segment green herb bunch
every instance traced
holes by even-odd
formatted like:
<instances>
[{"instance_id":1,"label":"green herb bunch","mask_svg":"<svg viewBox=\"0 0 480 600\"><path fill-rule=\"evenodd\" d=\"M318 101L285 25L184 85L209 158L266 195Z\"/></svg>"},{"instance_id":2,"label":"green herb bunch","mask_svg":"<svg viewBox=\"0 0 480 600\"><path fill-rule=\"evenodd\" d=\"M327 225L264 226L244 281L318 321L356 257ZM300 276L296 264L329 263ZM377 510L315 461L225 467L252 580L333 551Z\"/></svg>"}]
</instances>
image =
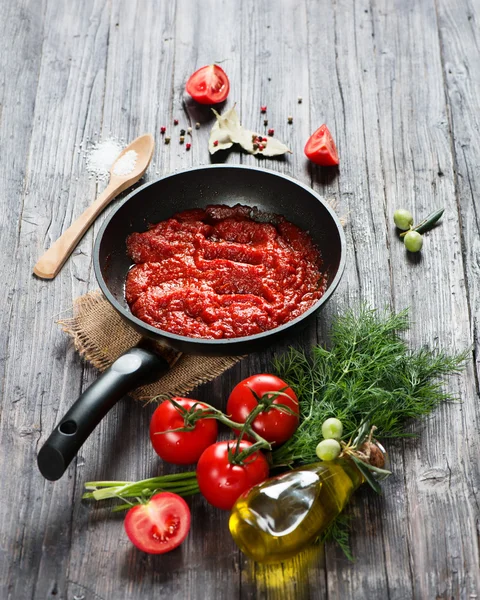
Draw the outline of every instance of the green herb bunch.
<instances>
[{"instance_id":1,"label":"green herb bunch","mask_svg":"<svg viewBox=\"0 0 480 600\"><path fill-rule=\"evenodd\" d=\"M408 311L380 313L364 305L356 312L351 310L335 319L332 325L330 349L315 345L310 355L295 348L274 360L274 372L292 387L300 400L301 420L296 434L272 454L274 465L278 467L317 462L316 447L321 438L322 423L329 417L336 417L343 423L343 440L351 439L366 421L376 427L375 437L381 439L407 437L415 435L407 429L414 421L427 415L443 402L454 399L442 389L442 378L460 371L468 355L468 351L454 355L427 349L411 350L399 334L409 328ZM345 529L347 520L343 519L332 524L325 539L336 539L350 558Z\"/></svg>"}]
</instances>

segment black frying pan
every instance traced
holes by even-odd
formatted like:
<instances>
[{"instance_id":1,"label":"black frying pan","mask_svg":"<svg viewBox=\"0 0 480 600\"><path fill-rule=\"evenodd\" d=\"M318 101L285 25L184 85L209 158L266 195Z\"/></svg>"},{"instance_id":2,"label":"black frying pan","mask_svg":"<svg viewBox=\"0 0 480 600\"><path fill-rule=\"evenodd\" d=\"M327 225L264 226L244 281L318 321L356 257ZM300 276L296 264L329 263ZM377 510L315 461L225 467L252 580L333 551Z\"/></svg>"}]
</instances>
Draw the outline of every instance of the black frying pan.
<instances>
[{"instance_id":1,"label":"black frying pan","mask_svg":"<svg viewBox=\"0 0 480 600\"><path fill-rule=\"evenodd\" d=\"M305 325L309 317L324 305L335 289L342 275L345 259L345 240L341 224L332 209L310 188L285 175L262 169L242 166L211 165L177 173L146 184L132 192L112 213L105 221L98 235L94 250L94 268L101 290L120 315L146 339L152 339L183 353L216 356L240 355L266 348ZM194 208L203 208L209 204L226 204L232 206L238 203L255 207L264 213L279 214L309 233L321 252L324 270L328 275L328 287L322 298L301 316L275 329L248 337L214 340L184 337L160 330L141 321L131 313L124 297L125 280L132 263L126 252L126 237L133 232L145 231L149 224L170 218L176 212ZM156 380L170 368L167 361L141 343L125 353L86 390L62 419L39 452L37 465L46 479L55 480L61 476L86 439L110 408L123 396L137 387Z\"/></svg>"}]
</instances>

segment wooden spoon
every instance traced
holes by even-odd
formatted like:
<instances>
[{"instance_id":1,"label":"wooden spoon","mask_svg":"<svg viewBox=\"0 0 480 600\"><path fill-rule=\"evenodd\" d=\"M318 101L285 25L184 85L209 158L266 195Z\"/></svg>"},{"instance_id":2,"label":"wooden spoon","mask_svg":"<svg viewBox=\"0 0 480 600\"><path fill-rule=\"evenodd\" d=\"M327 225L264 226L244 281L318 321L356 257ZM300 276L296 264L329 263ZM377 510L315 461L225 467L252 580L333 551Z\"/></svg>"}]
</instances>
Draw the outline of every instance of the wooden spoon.
<instances>
[{"instance_id":1,"label":"wooden spoon","mask_svg":"<svg viewBox=\"0 0 480 600\"><path fill-rule=\"evenodd\" d=\"M71 253L95 219L118 194L139 180L145 172L152 158L154 147L154 140L152 134L146 134L137 138L122 151L111 168L109 184L92 205L83 212L76 220L54 243L41 257L33 268L33 273L42 279L53 279L57 274ZM115 168L120 158L133 149L137 154L135 166L127 175L115 174Z\"/></svg>"}]
</instances>

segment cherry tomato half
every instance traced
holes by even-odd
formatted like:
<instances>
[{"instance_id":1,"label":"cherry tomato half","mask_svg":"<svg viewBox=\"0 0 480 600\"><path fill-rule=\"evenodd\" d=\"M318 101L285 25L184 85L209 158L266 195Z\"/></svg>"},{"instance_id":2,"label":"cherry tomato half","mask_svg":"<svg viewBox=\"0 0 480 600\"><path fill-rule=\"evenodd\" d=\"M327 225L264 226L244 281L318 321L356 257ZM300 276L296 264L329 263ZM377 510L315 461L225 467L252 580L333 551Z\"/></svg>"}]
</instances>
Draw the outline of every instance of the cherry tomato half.
<instances>
[{"instance_id":1,"label":"cherry tomato half","mask_svg":"<svg viewBox=\"0 0 480 600\"><path fill-rule=\"evenodd\" d=\"M168 492L163 492L153 496L148 503L132 507L127 513L124 524L127 535L134 545L141 551L153 554L160 554L168 552L179 546L185 539L190 529L191 517L190 510L184 499L176 494Z\"/></svg>"},{"instance_id":2,"label":"cherry tomato half","mask_svg":"<svg viewBox=\"0 0 480 600\"><path fill-rule=\"evenodd\" d=\"M196 472L200 491L209 503L218 508L225 510L230 510L240 495L258 483L262 482L268 477L269 467L267 460L259 450L245 459L243 465L230 464L228 453L229 448L234 452L237 444L236 440L218 442L205 450L198 462ZM251 446L250 442L242 440L239 446L240 451Z\"/></svg>"},{"instance_id":3,"label":"cherry tomato half","mask_svg":"<svg viewBox=\"0 0 480 600\"><path fill-rule=\"evenodd\" d=\"M306 143L304 151L307 157L316 164L322 166L331 166L339 164L338 154L335 143L331 134L326 125L323 124L313 133Z\"/></svg>"},{"instance_id":4,"label":"cherry tomato half","mask_svg":"<svg viewBox=\"0 0 480 600\"><path fill-rule=\"evenodd\" d=\"M195 422L194 429L190 431L171 431L185 426L184 418L181 412L169 399L159 405L153 414L150 423L150 439L155 452L165 461L173 464L182 465L195 463L205 449L216 441L218 430L216 419L200 419ZM188 410L195 405L200 409L207 409L207 406L193 399L175 397L174 400L184 408ZM168 433L159 433L164 431Z\"/></svg>"},{"instance_id":5,"label":"cherry tomato half","mask_svg":"<svg viewBox=\"0 0 480 600\"><path fill-rule=\"evenodd\" d=\"M274 375L268 374L260 374L246 378L235 386L230 395L227 404L226 411L234 422L244 423L251 412L258 404L254 392L259 398L270 392L282 391L288 396L280 395L274 400L270 409L259 414L252 423L252 429L266 440L272 443L281 444L290 438L298 427L299 419L299 405L297 397L291 388L282 380ZM283 404L293 411L293 415L274 408L274 404Z\"/></svg>"},{"instance_id":6,"label":"cherry tomato half","mask_svg":"<svg viewBox=\"0 0 480 600\"><path fill-rule=\"evenodd\" d=\"M201 68L191 75L186 84L186 90L192 97L195 101L201 104L217 104L224 101L227 97L230 89L230 85L228 77L220 66L213 64Z\"/></svg>"}]
</instances>

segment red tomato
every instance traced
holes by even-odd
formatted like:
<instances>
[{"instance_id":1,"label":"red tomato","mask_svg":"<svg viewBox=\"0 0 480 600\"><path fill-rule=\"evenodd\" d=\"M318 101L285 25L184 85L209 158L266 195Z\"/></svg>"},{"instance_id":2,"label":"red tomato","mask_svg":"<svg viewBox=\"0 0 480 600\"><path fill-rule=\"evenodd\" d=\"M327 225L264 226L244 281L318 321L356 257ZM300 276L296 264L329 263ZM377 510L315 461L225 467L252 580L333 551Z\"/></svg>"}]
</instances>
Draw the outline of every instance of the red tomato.
<instances>
[{"instance_id":1,"label":"red tomato","mask_svg":"<svg viewBox=\"0 0 480 600\"><path fill-rule=\"evenodd\" d=\"M189 532L191 520L190 510L184 499L176 494L168 492L163 492L153 496L148 503L132 507L127 513L124 524L127 535L134 545L142 551L153 554L160 554L165 553L179 546L184 540Z\"/></svg>"},{"instance_id":2,"label":"red tomato","mask_svg":"<svg viewBox=\"0 0 480 600\"><path fill-rule=\"evenodd\" d=\"M154 411L150 424L150 437L154 450L164 461L179 465L196 463L203 451L217 440L218 429L216 419L200 419L195 422L194 429L190 431L171 431L167 433L160 433L185 426L184 417L181 412L170 400L166 400ZM175 397L174 400L184 408L188 410L196 404L198 408L204 409L209 408L193 399Z\"/></svg>"},{"instance_id":3,"label":"red tomato","mask_svg":"<svg viewBox=\"0 0 480 600\"><path fill-rule=\"evenodd\" d=\"M186 87L187 93L191 95L194 100L201 104L217 104L224 101L227 97L230 89L230 85L229 80L226 74L220 66L213 64L201 68L191 75L187 82Z\"/></svg>"},{"instance_id":4,"label":"red tomato","mask_svg":"<svg viewBox=\"0 0 480 600\"><path fill-rule=\"evenodd\" d=\"M298 427L299 419L299 406L297 397L291 388L282 380L274 375L268 374L258 374L245 379L235 386L230 395L227 404L226 411L233 421L241 423L245 422L248 416L258 404L254 392L259 398L270 392L283 391L288 397L280 395L274 400L270 409L259 414L252 423L252 429L266 440L272 443L281 444L290 438ZM274 404L282 404L294 411L295 415L290 414L274 408Z\"/></svg>"},{"instance_id":5,"label":"red tomato","mask_svg":"<svg viewBox=\"0 0 480 600\"><path fill-rule=\"evenodd\" d=\"M306 143L304 151L307 157L316 164L322 166L331 166L339 164L338 154L335 143L330 132L325 124L323 124L313 133Z\"/></svg>"},{"instance_id":6,"label":"red tomato","mask_svg":"<svg viewBox=\"0 0 480 600\"><path fill-rule=\"evenodd\" d=\"M226 510L230 510L240 495L258 483L262 482L268 477L269 467L267 460L262 453L258 451L246 458L243 465L235 465L230 463L228 455L228 449L235 451L237 444L236 440L218 442L205 450L198 462L196 472L200 491L209 503L218 508ZM241 451L252 445L249 441L242 440L239 447Z\"/></svg>"}]
</instances>

